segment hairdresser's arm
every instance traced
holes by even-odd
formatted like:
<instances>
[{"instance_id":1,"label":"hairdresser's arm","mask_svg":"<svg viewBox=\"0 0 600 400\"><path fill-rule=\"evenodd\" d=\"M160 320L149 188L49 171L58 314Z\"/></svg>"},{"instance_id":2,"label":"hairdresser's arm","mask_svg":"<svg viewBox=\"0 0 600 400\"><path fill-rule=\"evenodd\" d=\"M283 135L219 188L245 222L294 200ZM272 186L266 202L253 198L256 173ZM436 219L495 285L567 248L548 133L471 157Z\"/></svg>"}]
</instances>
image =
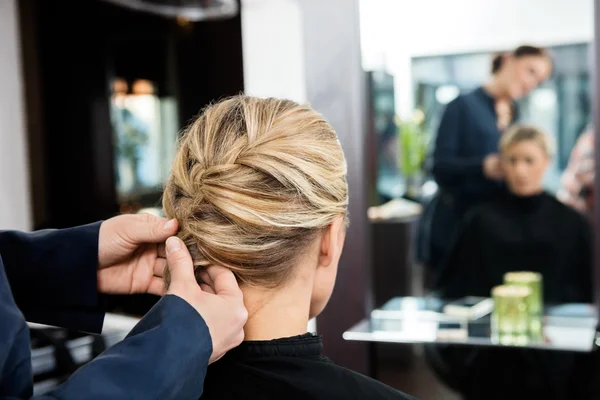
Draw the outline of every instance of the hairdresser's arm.
<instances>
[{"instance_id":1,"label":"hairdresser's arm","mask_svg":"<svg viewBox=\"0 0 600 400\"><path fill-rule=\"evenodd\" d=\"M451 250L443 261L440 275L434 289L435 295L441 298L450 299L455 299L470 295L481 295L481 288L478 278L481 274L481 268L484 264L482 261L482 240L485 236L485 231L482 226L481 220L477 212L470 212L464 219L461 227L460 232L451 248ZM484 297L487 293L484 288Z\"/></svg>"},{"instance_id":2,"label":"hairdresser's arm","mask_svg":"<svg viewBox=\"0 0 600 400\"><path fill-rule=\"evenodd\" d=\"M7 275L16 303L29 321L94 332L101 332L104 314L102 297L99 293L120 294L149 293L159 295L163 293L162 273L167 264L164 255L164 241L178 230L177 221L169 221L146 214L117 216L101 223L63 230L50 230L31 233L13 232L0 232L0 251L5 263Z\"/></svg>"},{"instance_id":3,"label":"hairdresser's arm","mask_svg":"<svg viewBox=\"0 0 600 400\"><path fill-rule=\"evenodd\" d=\"M32 233L9 231L0 232L0 253L4 262L7 276L15 301L28 321L44 323L97 332L101 330L103 318L102 303L97 290L98 240L100 223L71 229L39 231Z\"/></svg>"},{"instance_id":4,"label":"hairdresser's arm","mask_svg":"<svg viewBox=\"0 0 600 400\"><path fill-rule=\"evenodd\" d=\"M436 180L439 185L446 188L460 186L466 177L483 175L483 168L484 156L474 156L466 157L460 154L460 145L462 138L462 131L465 127L464 106L462 97L458 97L447 105L438 129L433 159L434 163L433 168L433 174Z\"/></svg>"},{"instance_id":5,"label":"hairdresser's arm","mask_svg":"<svg viewBox=\"0 0 600 400\"><path fill-rule=\"evenodd\" d=\"M110 348L98 357L75 372L66 383L46 395L33 398L39 400L62 399L158 399L197 399L202 395L204 379L213 348L208 327L194 308L177 296L167 294L155 306L138 324L125 340Z\"/></svg>"},{"instance_id":6,"label":"hairdresser's arm","mask_svg":"<svg viewBox=\"0 0 600 400\"><path fill-rule=\"evenodd\" d=\"M248 314L244 307L242 293L231 271L221 267L212 266L206 269L213 286L205 285L201 288L196 283L192 261L188 251L180 240L172 237L167 243L168 263L172 281L169 291L132 331L124 341L114 346L79 370L63 385L50 395L39 399L60 399L83 398L91 400L98 399L198 399L202 393L207 366L243 340L243 328Z\"/></svg>"}]
</instances>

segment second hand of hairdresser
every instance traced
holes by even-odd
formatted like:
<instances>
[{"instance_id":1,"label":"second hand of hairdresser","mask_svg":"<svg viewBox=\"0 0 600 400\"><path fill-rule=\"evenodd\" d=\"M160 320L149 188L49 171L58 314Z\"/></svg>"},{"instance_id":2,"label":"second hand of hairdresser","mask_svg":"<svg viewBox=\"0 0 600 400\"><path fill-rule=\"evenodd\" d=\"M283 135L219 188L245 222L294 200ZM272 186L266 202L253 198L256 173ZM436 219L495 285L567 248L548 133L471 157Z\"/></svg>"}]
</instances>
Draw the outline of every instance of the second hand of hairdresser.
<instances>
[{"instance_id":1,"label":"second hand of hairdresser","mask_svg":"<svg viewBox=\"0 0 600 400\"><path fill-rule=\"evenodd\" d=\"M243 329L247 316L241 291L231 271L215 266L207 268L214 286L205 292L195 282L192 260L183 242L173 236L178 230L177 222L146 215L124 215L95 224L70 229L26 233L0 230L0 334L0 398L23 399L32 397L30 338L23 316L29 321L100 333L104 317L101 294L164 293L162 274L167 264L171 277L171 286L165 296L147 313L126 338L75 372L68 381L44 396L34 399L165 399L198 398L202 392L207 366L243 340Z\"/></svg>"},{"instance_id":2,"label":"second hand of hairdresser","mask_svg":"<svg viewBox=\"0 0 600 400\"><path fill-rule=\"evenodd\" d=\"M153 223L157 233L140 231L119 234L119 228L111 226L119 224L116 219L106 221L100 228L100 243L106 246L99 249L98 288L99 293L116 294L125 294L148 293L158 295L164 295L163 273L168 262L171 281L167 295L174 295L183 299L202 316L211 333L212 347L210 362L216 361L228 350L242 342L244 336L243 327L247 318L247 312L244 306L242 294L234 275L229 269L213 266L207 269L215 287L210 288L212 293L203 290L196 283L191 257L184 243L178 238L169 236L177 232L178 226L175 219L169 221L151 216L141 215ZM136 240L129 239L137 236L137 242L163 240L167 237L165 246L160 243L155 247L151 244L135 245ZM143 260L144 255L150 259Z\"/></svg>"}]
</instances>

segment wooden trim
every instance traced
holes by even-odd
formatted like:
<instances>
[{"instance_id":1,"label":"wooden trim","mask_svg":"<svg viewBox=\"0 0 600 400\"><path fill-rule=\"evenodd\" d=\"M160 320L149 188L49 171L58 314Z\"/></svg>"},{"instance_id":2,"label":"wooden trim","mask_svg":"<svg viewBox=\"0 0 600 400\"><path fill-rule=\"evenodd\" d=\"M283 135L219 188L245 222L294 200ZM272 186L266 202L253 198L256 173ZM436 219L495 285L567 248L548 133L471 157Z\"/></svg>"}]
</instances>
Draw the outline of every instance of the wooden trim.
<instances>
[{"instance_id":1,"label":"wooden trim","mask_svg":"<svg viewBox=\"0 0 600 400\"><path fill-rule=\"evenodd\" d=\"M600 64L600 0L594 0L594 35L592 65L590 69L592 76L591 76L593 84L592 89L592 110L594 123L595 139L595 155L600 154L600 140L598 139L600 124L600 79L598 79L597 68ZM594 293L600 320L600 195L596 194L594 201L594 230L595 234L594 243ZM595 162L595 181L594 183L597 193L600 183L600 162Z\"/></svg>"},{"instance_id":2,"label":"wooden trim","mask_svg":"<svg viewBox=\"0 0 600 400\"><path fill-rule=\"evenodd\" d=\"M32 215L32 225L34 229L44 224L47 218L47 201L45 169L46 162L45 151L45 137L43 123L43 104L41 76L39 69L40 65L37 36L38 19L36 14L37 10L36 2L29 0L19 0L18 4L19 12L19 28L21 40L21 60L24 91L25 108L26 112L24 118L27 135L28 157Z\"/></svg>"},{"instance_id":3,"label":"wooden trim","mask_svg":"<svg viewBox=\"0 0 600 400\"><path fill-rule=\"evenodd\" d=\"M337 132L347 159L351 225L347 233L344 249L340 262L336 286L327 307L317 320L317 332L323 336L324 354L340 365L365 374L370 374L368 346L363 343L345 341L342 337L343 332L362 319L372 311L371 258L371 228L367 218L368 174L367 167L366 80L361 63L358 0L301 0L300 4L303 12L303 30L308 102L328 119Z\"/></svg>"}]
</instances>

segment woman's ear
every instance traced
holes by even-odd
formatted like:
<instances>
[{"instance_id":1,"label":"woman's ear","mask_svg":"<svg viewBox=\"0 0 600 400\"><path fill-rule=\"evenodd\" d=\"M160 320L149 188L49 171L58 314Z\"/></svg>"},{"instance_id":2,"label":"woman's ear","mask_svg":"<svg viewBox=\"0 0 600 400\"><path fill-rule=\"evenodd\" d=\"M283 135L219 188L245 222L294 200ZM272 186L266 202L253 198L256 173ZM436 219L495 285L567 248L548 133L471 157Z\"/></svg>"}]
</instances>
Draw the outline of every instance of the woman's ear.
<instances>
[{"instance_id":1,"label":"woman's ear","mask_svg":"<svg viewBox=\"0 0 600 400\"><path fill-rule=\"evenodd\" d=\"M345 235L345 221L344 216L340 215L334 219L332 223L324 230L321 240L319 259L319 267L326 267L338 262L342 252Z\"/></svg>"}]
</instances>

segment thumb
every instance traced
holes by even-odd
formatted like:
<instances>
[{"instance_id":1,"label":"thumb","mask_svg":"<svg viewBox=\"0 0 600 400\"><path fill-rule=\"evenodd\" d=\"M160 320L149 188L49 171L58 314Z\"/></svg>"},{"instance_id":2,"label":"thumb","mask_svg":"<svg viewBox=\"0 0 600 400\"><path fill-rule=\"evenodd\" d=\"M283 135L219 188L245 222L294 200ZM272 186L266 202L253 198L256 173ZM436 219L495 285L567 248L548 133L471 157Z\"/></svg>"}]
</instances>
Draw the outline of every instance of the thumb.
<instances>
[{"instance_id":1,"label":"thumb","mask_svg":"<svg viewBox=\"0 0 600 400\"><path fill-rule=\"evenodd\" d=\"M170 237L166 242L166 252L168 269L170 274L170 280L172 284L177 282L182 283L196 282L195 281L193 261L189 252L183 241L176 237Z\"/></svg>"},{"instance_id":2,"label":"thumb","mask_svg":"<svg viewBox=\"0 0 600 400\"><path fill-rule=\"evenodd\" d=\"M131 224L127 221L123 221L123 228L126 235L133 244L154 243L162 243L169 237L177 233L178 227L177 219L168 220L149 214L139 214L131 217L136 219Z\"/></svg>"}]
</instances>

